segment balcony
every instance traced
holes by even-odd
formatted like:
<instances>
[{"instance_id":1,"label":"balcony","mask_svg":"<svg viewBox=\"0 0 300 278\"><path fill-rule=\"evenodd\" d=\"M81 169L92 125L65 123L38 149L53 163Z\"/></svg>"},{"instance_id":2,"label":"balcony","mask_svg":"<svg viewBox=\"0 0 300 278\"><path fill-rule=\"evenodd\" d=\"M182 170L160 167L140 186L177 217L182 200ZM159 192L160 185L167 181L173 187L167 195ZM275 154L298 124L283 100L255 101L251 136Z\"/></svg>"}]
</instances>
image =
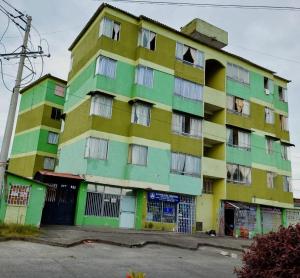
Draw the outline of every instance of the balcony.
<instances>
[{"instance_id":1,"label":"balcony","mask_svg":"<svg viewBox=\"0 0 300 278\"><path fill-rule=\"evenodd\" d=\"M203 157L202 160L202 172L203 176L207 177L225 179L226 177L226 162L222 160L212 159L214 158Z\"/></svg>"},{"instance_id":2,"label":"balcony","mask_svg":"<svg viewBox=\"0 0 300 278\"><path fill-rule=\"evenodd\" d=\"M221 143L225 143L226 141L226 126L224 125L218 124L208 121L203 120L203 137L212 144Z\"/></svg>"},{"instance_id":3,"label":"balcony","mask_svg":"<svg viewBox=\"0 0 300 278\"><path fill-rule=\"evenodd\" d=\"M212 112L215 111L226 108L226 96L225 92L206 86L204 88L204 102Z\"/></svg>"}]
</instances>

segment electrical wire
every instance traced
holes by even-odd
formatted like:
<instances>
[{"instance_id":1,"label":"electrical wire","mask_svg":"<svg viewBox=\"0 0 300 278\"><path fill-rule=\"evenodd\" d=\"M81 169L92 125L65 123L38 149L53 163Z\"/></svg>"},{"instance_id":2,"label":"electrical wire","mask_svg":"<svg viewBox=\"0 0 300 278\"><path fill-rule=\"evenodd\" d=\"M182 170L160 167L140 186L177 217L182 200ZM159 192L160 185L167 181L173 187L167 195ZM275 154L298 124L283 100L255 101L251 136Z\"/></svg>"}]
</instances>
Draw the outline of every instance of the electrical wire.
<instances>
[{"instance_id":1,"label":"electrical wire","mask_svg":"<svg viewBox=\"0 0 300 278\"><path fill-rule=\"evenodd\" d=\"M7 19L8 19L6 27L3 33L0 38L0 42L2 42L2 40L8 30L10 24L10 20L8 16Z\"/></svg>"},{"instance_id":2,"label":"electrical wire","mask_svg":"<svg viewBox=\"0 0 300 278\"><path fill-rule=\"evenodd\" d=\"M290 6L284 6L262 5L251 5L229 4L218 4L206 3L184 2L165 1L135 0L109 0L106 2L110 2L117 3L115 2L124 3L141 4L152 5L156 5L177 6L200 7L203 8L224 8L229 9L227 8L240 9L247 9L262 10L289 11L300 11L300 7Z\"/></svg>"}]
</instances>

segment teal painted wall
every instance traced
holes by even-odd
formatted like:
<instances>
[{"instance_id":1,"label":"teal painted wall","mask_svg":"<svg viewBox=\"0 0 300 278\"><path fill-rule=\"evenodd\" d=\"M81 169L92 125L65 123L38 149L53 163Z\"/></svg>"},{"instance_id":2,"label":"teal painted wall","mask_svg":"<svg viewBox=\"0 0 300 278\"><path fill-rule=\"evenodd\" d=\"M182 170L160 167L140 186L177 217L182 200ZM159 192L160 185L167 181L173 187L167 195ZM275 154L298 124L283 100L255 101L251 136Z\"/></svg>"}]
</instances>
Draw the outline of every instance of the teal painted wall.
<instances>
[{"instance_id":1,"label":"teal painted wall","mask_svg":"<svg viewBox=\"0 0 300 278\"><path fill-rule=\"evenodd\" d=\"M280 170L291 171L291 162L288 160L283 160L281 156L281 145L279 141L273 142L273 154L267 154L266 149L266 140L265 136L260 135L253 133L251 135L251 151L247 151L245 150L227 146L227 154L226 161L230 163L234 163L243 165L250 166L254 163L269 166L275 167Z\"/></svg>"},{"instance_id":2,"label":"teal painted wall","mask_svg":"<svg viewBox=\"0 0 300 278\"><path fill-rule=\"evenodd\" d=\"M83 174L131 180L166 185L170 185L170 191L186 194L198 195L201 193L202 189L201 179L196 177L178 175L174 174L170 174L170 165L171 153L170 151L156 148L148 147L148 161L147 166L141 166L128 164L128 144L111 140L109 141L108 160L102 160L84 159L85 144L85 138L74 143L66 145L61 149L59 165L56 170L60 172L68 172L76 174Z\"/></svg>"},{"instance_id":3,"label":"teal painted wall","mask_svg":"<svg viewBox=\"0 0 300 278\"><path fill-rule=\"evenodd\" d=\"M48 144L48 132L50 131L43 129L40 129L18 135L15 135L12 150L11 155L15 155L30 152L36 151L40 151L55 154L57 153L57 144Z\"/></svg>"}]
</instances>

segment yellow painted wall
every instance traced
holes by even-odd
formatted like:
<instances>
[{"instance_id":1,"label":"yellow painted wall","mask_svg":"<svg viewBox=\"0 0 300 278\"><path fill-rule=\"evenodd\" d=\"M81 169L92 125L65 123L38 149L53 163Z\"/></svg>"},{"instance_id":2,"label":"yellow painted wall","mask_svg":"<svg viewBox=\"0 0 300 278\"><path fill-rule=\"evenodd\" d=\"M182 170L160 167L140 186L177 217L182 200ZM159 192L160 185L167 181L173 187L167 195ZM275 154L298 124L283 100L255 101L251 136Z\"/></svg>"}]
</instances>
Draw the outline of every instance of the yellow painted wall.
<instances>
[{"instance_id":1,"label":"yellow painted wall","mask_svg":"<svg viewBox=\"0 0 300 278\"><path fill-rule=\"evenodd\" d=\"M25 222L27 207L25 206L8 206L6 210L6 213L4 223L6 224L15 223L20 224L24 224Z\"/></svg>"}]
</instances>

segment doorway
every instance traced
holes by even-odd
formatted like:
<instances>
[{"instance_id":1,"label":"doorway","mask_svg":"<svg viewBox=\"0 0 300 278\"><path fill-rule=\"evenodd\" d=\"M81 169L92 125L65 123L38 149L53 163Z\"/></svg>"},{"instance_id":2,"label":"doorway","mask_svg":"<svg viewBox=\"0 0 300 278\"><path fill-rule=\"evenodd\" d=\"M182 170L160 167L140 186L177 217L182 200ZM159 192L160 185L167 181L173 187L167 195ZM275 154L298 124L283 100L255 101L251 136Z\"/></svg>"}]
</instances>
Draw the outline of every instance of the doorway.
<instances>
[{"instance_id":1,"label":"doorway","mask_svg":"<svg viewBox=\"0 0 300 278\"><path fill-rule=\"evenodd\" d=\"M135 225L135 216L136 204L136 200L135 196L128 196L126 195L121 197L120 208L120 213L119 224L120 228L134 229Z\"/></svg>"},{"instance_id":2,"label":"doorway","mask_svg":"<svg viewBox=\"0 0 300 278\"><path fill-rule=\"evenodd\" d=\"M233 236L234 226L234 219L235 209L233 208L225 208L225 235L232 236Z\"/></svg>"}]
</instances>

